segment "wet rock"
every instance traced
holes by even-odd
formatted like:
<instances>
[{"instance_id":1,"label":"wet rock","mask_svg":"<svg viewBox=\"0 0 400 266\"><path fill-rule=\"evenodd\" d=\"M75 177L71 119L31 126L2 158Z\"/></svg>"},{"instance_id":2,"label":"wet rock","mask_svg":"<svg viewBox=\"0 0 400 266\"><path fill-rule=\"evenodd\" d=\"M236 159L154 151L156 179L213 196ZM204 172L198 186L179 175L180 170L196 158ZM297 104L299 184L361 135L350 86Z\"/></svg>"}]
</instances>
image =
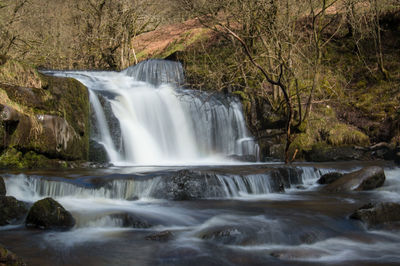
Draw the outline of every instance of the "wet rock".
<instances>
[{"instance_id":1,"label":"wet rock","mask_svg":"<svg viewBox=\"0 0 400 266\"><path fill-rule=\"evenodd\" d=\"M102 164L105 163L109 162L109 159L106 151L104 147L104 146L93 140L90 140L89 143L89 159L91 162L100 163Z\"/></svg>"},{"instance_id":2,"label":"wet rock","mask_svg":"<svg viewBox=\"0 0 400 266\"><path fill-rule=\"evenodd\" d=\"M390 223L400 222L400 204L396 203L388 202L384 202L386 203L382 203L374 204L370 203L362 207L354 212L350 217L352 219L360 220L365 223L369 227L373 227Z\"/></svg>"},{"instance_id":3,"label":"wet rock","mask_svg":"<svg viewBox=\"0 0 400 266\"><path fill-rule=\"evenodd\" d=\"M283 250L277 251L270 253L271 256L280 259L285 260L302 259L315 258L319 258L325 255L329 255L328 253L319 249L315 249L297 248L299 249Z\"/></svg>"},{"instance_id":4,"label":"wet rock","mask_svg":"<svg viewBox=\"0 0 400 266\"><path fill-rule=\"evenodd\" d=\"M0 196L5 196L6 194L6 188L4 180L0 175Z\"/></svg>"},{"instance_id":5,"label":"wet rock","mask_svg":"<svg viewBox=\"0 0 400 266\"><path fill-rule=\"evenodd\" d=\"M324 191L329 192L354 191L358 191L371 190L382 186L385 180L385 176L384 171L382 167L374 166L369 166L371 167L366 167L358 171L343 175L341 178L323 188Z\"/></svg>"},{"instance_id":6,"label":"wet rock","mask_svg":"<svg viewBox=\"0 0 400 266\"><path fill-rule=\"evenodd\" d=\"M224 195L221 187L218 182L216 175L211 173L203 173L195 171L183 170L172 174L169 178L167 182L162 182L159 187L155 189L154 194L155 197L173 200L191 200L212 197L216 197Z\"/></svg>"},{"instance_id":7,"label":"wet rock","mask_svg":"<svg viewBox=\"0 0 400 266\"><path fill-rule=\"evenodd\" d=\"M10 196L0 196L0 226L9 225L7 224L12 224L21 220L22 220L28 211L27 207L26 207L25 203L22 202L15 199L14 197Z\"/></svg>"},{"instance_id":8,"label":"wet rock","mask_svg":"<svg viewBox=\"0 0 400 266\"><path fill-rule=\"evenodd\" d=\"M171 231L167 230L165 231L157 232L152 234L145 237L146 240L159 241L168 241L172 239L173 239L174 235Z\"/></svg>"},{"instance_id":9,"label":"wet rock","mask_svg":"<svg viewBox=\"0 0 400 266\"><path fill-rule=\"evenodd\" d=\"M138 217L133 214L125 213L119 213L117 214L113 214L109 216L113 219L115 219L120 220L122 224L122 227L139 228L150 228L151 226L148 222Z\"/></svg>"},{"instance_id":10,"label":"wet rock","mask_svg":"<svg viewBox=\"0 0 400 266\"><path fill-rule=\"evenodd\" d=\"M294 185L302 184L302 171L300 168L286 167L280 167L268 172L271 177L271 185L273 192L283 192L285 187L286 188L290 188L293 184Z\"/></svg>"},{"instance_id":11,"label":"wet rock","mask_svg":"<svg viewBox=\"0 0 400 266\"><path fill-rule=\"evenodd\" d=\"M51 198L46 198L36 202L31 208L26 219L25 223L27 228L50 229L68 229L72 228L75 224L75 220L69 212L65 210L63 206L58 203L58 202Z\"/></svg>"},{"instance_id":12,"label":"wet rock","mask_svg":"<svg viewBox=\"0 0 400 266\"><path fill-rule=\"evenodd\" d=\"M343 176L343 174L338 172L330 172L332 173L328 173L321 176L317 182L319 184L330 184L334 182Z\"/></svg>"},{"instance_id":13,"label":"wet rock","mask_svg":"<svg viewBox=\"0 0 400 266\"><path fill-rule=\"evenodd\" d=\"M237 161L244 162L257 162L257 160L256 156L252 155L231 155L227 158Z\"/></svg>"},{"instance_id":14,"label":"wet rock","mask_svg":"<svg viewBox=\"0 0 400 266\"><path fill-rule=\"evenodd\" d=\"M8 266L25 266L26 264L16 255L4 247L0 246L0 265Z\"/></svg>"},{"instance_id":15,"label":"wet rock","mask_svg":"<svg viewBox=\"0 0 400 266\"><path fill-rule=\"evenodd\" d=\"M215 240L219 242L228 243L234 243L237 241L237 237L242 234L240 232L237 227L231 226L216 226L218 227L214 227L208 228L202 231L198 234L199 239L210 240Z\"/></svg>"}]
</instances>

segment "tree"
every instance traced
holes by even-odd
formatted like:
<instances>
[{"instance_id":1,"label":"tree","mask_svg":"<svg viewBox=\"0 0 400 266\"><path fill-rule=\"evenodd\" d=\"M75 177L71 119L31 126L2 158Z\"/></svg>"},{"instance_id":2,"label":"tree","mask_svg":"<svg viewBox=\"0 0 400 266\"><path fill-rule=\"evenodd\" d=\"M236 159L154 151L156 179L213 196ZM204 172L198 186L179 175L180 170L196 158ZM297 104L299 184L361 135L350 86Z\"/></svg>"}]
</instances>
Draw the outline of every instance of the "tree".
<instances>
[{"instance_id":1,"label":"tree","mask_svg":"<svg viewBox=\"0 0 400 266\"><path fill-rule=\"evenodd\" d=\"M103 68L112 69L125 68L134 62L134 52L131 44L132 38L146 31L151 30L158 26L158 22L154 19L154 12L152 13L149 7L152 5L140 0L120 0L116 1L106 0L86 0L76 2L76 8L81 12L77 14L75 19L80 21L78 25L79 44L82 44L81 50L85 55L86 61L86 65L96 68Z\"/></svg>"},{"instance_id":2,"label":"tree","mask_svg":"<svg viewBox=\"0 0 400 266\"><path fill-rule=\"evenodd\" d=\"M14 0L16 1L8 0L0 0L0 62L4 59L13 47L17 45L20 40L18 33L14 29L14 24L18 22L21 15L21 11L23 7L27 2L27 0Z\"/></svg>"},{"instance_id":3,"label":"tree","mask_svg":"<svg viewBox=\"0 0 400 266\"><path fill-rule=\"evenodd\" d=\"M261 77L256 94L265 95L272 106L276 106L275 111L281 110L286 118L285 135L285 163L291 161L295 155L290 154L290 148L293 138L293 130L300 126L309 116L313 102L313 97L318 86L323 56L323 50L340 28L340 23L336 23L340 13L327 14L327 10L336 4L339 0L309 0L305 1L283 0L261 0L257 1L247 0L220 0L211 2L199 0L178 0L189 13L196 14L202 23L216 32L224 36L240 47L243 54ZM273 87L272 96L265 90L265 81ZM338 29L329 35L326 30L334 23ZM300 80L304 85L300 88ZM237 62L238 65L244 62Z\"/></svg>"}]
</instances>

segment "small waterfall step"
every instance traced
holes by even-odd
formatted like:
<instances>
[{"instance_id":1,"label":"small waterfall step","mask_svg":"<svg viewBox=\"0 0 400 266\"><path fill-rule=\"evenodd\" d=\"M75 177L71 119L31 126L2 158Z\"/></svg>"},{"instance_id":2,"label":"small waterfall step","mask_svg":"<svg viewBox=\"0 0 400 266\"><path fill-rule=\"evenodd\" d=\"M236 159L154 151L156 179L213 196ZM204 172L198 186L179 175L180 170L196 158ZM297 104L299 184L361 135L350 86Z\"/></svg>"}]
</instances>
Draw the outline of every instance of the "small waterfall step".
<instances>
[{"instance_id":1,"label":"small waterfall step","mask_svg":"<svg viewBox=\"0 0 400 266\"><path fill-rule=\"evenodd\" d=\"M20 199L30 202L45 197L60 198L64 197L130 200L149 198L175 200L190 200L210 198L234 198L246 195L258 195L281 192L286 189L293 188L299 185L315 184L319 177L328 170L317 170L312 167L265 167L252 169L246 173L231 174L225 170L185 170L156 172L149 174L108 175L96 177L81 177L76 179L17 175L7 175L5 179L8 193Z\"/></svg>"}]
</instances>

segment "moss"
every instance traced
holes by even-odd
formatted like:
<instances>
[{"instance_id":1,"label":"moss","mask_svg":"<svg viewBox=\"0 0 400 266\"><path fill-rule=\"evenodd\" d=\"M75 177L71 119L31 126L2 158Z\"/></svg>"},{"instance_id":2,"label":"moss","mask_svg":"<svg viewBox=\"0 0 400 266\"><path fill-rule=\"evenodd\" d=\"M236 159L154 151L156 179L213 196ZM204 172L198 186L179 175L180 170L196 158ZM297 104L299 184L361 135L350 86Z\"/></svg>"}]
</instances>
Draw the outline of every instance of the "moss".
<instances>
[{"instance_id":1,"label":"moss","mask_svg":"<svg viewBox=\"0 0 400 266\"><path fill-rule=\"evenodd\" d=\"M39 76L40 75L34 67L24 63L17 61L13 60L9 60L4 64L0 66L0 83L11 84L23 87L41 88L47 86L42 81Z\"/></svg>"},{"instance_id":2,"label":"moss","mask_svg":"<svg viewBox=\"0 0 400 266\"><path fill-rule=\"evenodd\" d=\"M19 151L14 148L8 148L0 157L0 168L20 168L18 169L26 168L22 161L23 156L22 152Z\"/></svg>"},{"instance_id":3,"label":"moss","mask_svg":"<svg viewBox=\"0 0 400 266\"><path fill-rule=\"evenodd\" d=\"M160 54L152 56L158 58L166 58L175 53L179 51L184 51L195 43L201 41L208 39L210 30L209 29L205 29L201 28L203 29L195 29L187 31L183 33L175 40L168 45Z\"/></svg>"},{"instance_id":4,"label":"moss","mask_svg":"<svg viewBox=\"0 0 400 266\"><path fill-rule=\"evenodd\" d=\"M369 137L365 134L361 132L353 127L342 123L334 123L336 124L332 125L328 132L327 143L333 146L346 145L356 145L365 146L369 145Z\"/></svg>"},{"instance_id":5,"label":"moss","mask_svg":"<svg viewBox=\"0 0 400 266\"><path fill-rule=\"evenodd\" d=\"M24 153L14 148L8 148L0 157L0 168L28 169L29 168L50 168L56 166L56 162L50 159L43 155L35 153L34 151L30 151L24 154Z\"/></svg>"}]
</instances>

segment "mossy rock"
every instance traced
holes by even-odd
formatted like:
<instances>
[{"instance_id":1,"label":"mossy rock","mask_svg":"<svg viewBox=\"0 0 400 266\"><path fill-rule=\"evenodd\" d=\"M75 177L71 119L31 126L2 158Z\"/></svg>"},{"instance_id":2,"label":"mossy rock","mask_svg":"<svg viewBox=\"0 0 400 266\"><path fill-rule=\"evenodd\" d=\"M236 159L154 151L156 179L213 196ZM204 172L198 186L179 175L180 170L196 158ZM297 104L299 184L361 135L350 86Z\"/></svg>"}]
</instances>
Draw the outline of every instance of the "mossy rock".
<instances>
[{"instance_id":1,"label":"mossy rock","mask_svg":"<svg viewBox=\"0 0 400 266\"><path fill-rule=\"evenodd\" d=\"M16 255L15 254L4 247L2 246L0 246L0 265L9 266L26 266L22 259L21 259Z\"/></svg>"},{"instance_id":2,"label":"mossy rock","mask_svg":"<svg viewBox=\"0 0 400 266\"><path fill-rule=\"evenodd\" d=\"M0 144L0 167L21 168L48 167L49 163L53 166L58 166L50 159L69 160L87 160L89 155L89 97L87 88L75 79L51 77L40 74L33 67L14 61L10 61L0 67L0 107L7 108L19 115L12 121L0 121L0 136L3 141ZM17 78L19 74L25 76L21 81Z\"/></svg>"},{"instance_id":3,"label":"mossy rock","mask_svg":"<svg viewBox=\"0 0 400 266\"><path fill-rule=\"evenodd\" d=\"M28 210L26 206L23 202L16 200L14 197L10 196L0 196L0 226L2 226L14 223L19 221L23 219L26 214Z\"/></svg>"},{"instance_id":4,"label":"mossy rock","mask_svg":"<svg viewBox=\"0 0 400 266\"><path fill-rule=\"evenodd\" d=\"M75 220L69 212L65 210L63 206L58 203L58 202L51 198L45 198L34 203L29 212L25 222L26 227L30 228L45 229L43 230L52 229L66 230L72 228L75 224Z\"/></svg>"},{"instance_id":5,"label":"mossy rock","mask_svg":"<svg viewBox=\"0 0 400 266\"><path fill-rule=\"evenodd\" d=\"M57 168L62 167L62 161L56 159L52 159L48 158L44 155L35 153L34 151L29 151L24 153L14 148L9 148L3 152L0 156L0 168L11 168L22 169L45 168Z\"/></svg>"}]
</instances>

